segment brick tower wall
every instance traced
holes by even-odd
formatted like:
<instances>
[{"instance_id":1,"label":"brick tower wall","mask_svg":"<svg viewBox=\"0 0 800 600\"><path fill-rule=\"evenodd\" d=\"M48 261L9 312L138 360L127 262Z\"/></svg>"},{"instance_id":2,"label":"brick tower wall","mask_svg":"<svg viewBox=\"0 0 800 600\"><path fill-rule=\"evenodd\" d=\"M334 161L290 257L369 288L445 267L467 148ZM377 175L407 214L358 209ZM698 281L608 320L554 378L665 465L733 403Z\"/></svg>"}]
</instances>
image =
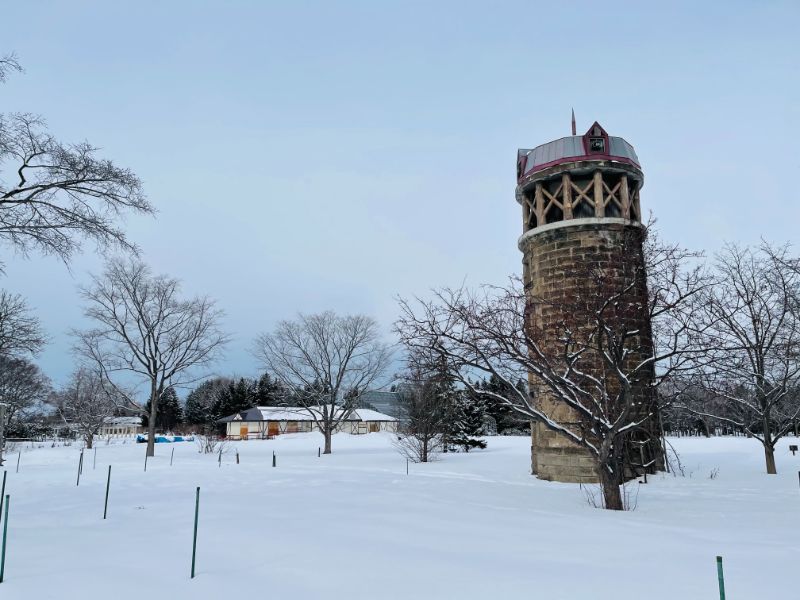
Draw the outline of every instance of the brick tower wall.
<instances>
[{"instance_id":1,"label":"brick tower wall","mask_svg":"<svg viewBox=\"0 0 800 600\"><path fill-rule=\"evenodd\" d=\"M587 267L603 269L606 284L621 290L642 263L643 228L637 223L620 219L591 218L562 222L530 231L523 238L520 246L524 256L524 276L528 298L537 298L529 318L532 336L540 341L546 352L561 353L564 344L556 340L562 323L567 322L574 331L588 330L591 326L574 314L570 304L577 297L591 291ZM532 472L542 479L564 482L598 482L595 459L588 452L561 434L550 430L542 423L532 423ZM556 399L551 392L531 377L530 383L536 405L555 421L576 430L579 419L573 409ZM639 362L652 346L646 312L633 311L617 316L631 322L625 327L638 328L644 335L636 345L641 349L630 359ZM581 364L583 369L596 374L600 373L600 358L589 355ZM644 278L640 277L633 294L640 299L641 306L647 306L647 290ZM642 394L642 406L649 408L653 400L646 397L648 391L643 389L636 392ZM649 456L658 455L657 438L648 452ZM633 464L641 464L638 448L632 459Z\"/></svg>"}]
</instances>

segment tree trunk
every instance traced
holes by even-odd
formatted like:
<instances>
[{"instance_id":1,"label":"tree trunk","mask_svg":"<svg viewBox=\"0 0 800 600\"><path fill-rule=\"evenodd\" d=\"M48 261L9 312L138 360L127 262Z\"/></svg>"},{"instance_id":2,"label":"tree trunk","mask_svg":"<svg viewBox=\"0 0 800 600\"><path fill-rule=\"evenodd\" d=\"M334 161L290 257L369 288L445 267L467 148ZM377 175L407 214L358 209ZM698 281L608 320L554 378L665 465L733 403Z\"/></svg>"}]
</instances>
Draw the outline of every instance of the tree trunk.
<instances>
[{"instance_id":1,"label":"tree trunk","mask_svg":"<svg viewBox=\"0 0 800 600\"><path fill-rule=\"evenodd\" d=\"M611 510L624 510L620 486L614 473L610 473L606 467L601 465L598 467L599 471L600 479L604 502L604 508Z\"/></svg>"},{"instance_id":2,"label":"tree trunk","mask_svg":"<svg viewBox=\"0 0 800 600\"><path fill-rule=\"evenodd\" d=\"M332 452L331 446L332 438L332 434L330 430L326 428L324 432L325 444L323 454L331 454Z\"/></svg>"},{"instance_id":3,"label":"tree trunk","mask_svg":"<svg viewBox=\"0 0 800 600\"><path fill-rule=\"evenodd\" d=\"M86 439L85 437L86 444L86 448L88 449L92 449L93 445L93 434L87 434Z\"/></svg>"},{"instance_id":4,"label":"tree trunk","mask_svg":"<svg viewBox=\"0 0 800 600\"><path fill-rule=\"evenodd\" d=\"M6 406L4 403L0 403L0 465L4 465L3 451L5 444L5 422Z\"/></svg>"},{"instance_id":5,"label":"tree trunk","mask_svg":"<svg viewBox=\"0 0 800 600\"><path fill-rule=\"evenodd\" d=\"M774 445L773 437L771 434L771 412L765 409L763 420L763 430L764 448L766 463L767 474L777 474L774 453Z\"/></svg>"},{"instance_id":6,"label":"tree trunk","mask_svg":"<svg viewBox=\"0 0 800 600\"><path fill-rule=\"evenodd\" d=\"M154 456L154 452L156 421L158 397L157 391L154 385L151 388L151 395L150 402L151 406L148 424L148 435L146 455L150 457Z\"/></svg>"},{"instance_id":7,"label":"tree trunk","mask_svg":"<svg viewBox=\"0 0 800 600\"><path fill-rule=\"evenodd\" d=\"M421 456L419 457L421 462L426 463L428 460L428 454L429 438L425 437L422 442L422 449Z\"/></svg>"},{"instance_id":8,"label":"tree trunk","mask_svg":"<svg viewBox=\"0 0 800 600\"><path fill-rule=\"evenodd\" d=\"M767 474L777 474L774 452L774 448L768 444L764 444Z\"/></svg>"}]
</instances>

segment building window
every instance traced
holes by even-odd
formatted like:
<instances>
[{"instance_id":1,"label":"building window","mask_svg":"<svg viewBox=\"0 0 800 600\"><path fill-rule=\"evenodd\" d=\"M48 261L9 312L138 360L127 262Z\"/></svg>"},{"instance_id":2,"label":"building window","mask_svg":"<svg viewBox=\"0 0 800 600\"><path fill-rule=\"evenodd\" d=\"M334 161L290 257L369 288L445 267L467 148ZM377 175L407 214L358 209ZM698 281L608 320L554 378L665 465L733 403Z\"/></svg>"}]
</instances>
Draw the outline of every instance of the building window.
<instances>
[{"instance_id":1,"label":"building window","mask_svg":"<svg viewBox=\"0 0 800 600\"><path fill-rule=\"evenodd\" d=\"M603 137L592 137L589 141L589 146L590 152L597 153L605 153L605 141Z\"/></svg>"}]
</instances>

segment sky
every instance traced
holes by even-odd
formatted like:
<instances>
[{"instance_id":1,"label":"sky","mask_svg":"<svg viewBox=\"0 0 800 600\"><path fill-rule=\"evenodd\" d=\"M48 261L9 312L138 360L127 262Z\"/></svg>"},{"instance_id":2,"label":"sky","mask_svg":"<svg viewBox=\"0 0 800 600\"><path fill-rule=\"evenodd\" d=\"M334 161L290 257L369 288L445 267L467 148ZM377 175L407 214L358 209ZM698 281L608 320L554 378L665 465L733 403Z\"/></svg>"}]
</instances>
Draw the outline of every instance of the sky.
<instances>
[{"instance_id":1,"label":"sky","mask_svg":"<svg viewBox=\"0 0 800 600\"><path fill-rule=\"evenodd\" d=\"M800 136L800 44L796 31L800 2L438 2L94 1L0 2L0 54L15 52L26 70L0 87L0 112L26 111L45 115L51 132L63 141L91 141L108 158L140 175L157 216L129 218L124 224L152 270L181 278L185 295L210 295L226 313L223 325L233 339L214 374L253 376L261 369L248 351L255 335L300 312L365 313L377 319L390 343L398 296L423 295L435 286L502 282L522 269L516 242L522 231L521 210L514 200L516 152L570 134L570 110L574 108L580 134L595 121L635 145L645 176L641 207L656 218L663 238L712 255L726 242L797 241L800 210L797 194ZM0 286L26 297L52 340L36 362L59 385L74 367L69 330L88 326L77 290L105 261L89 244L68 269L55 258L34 255L25 260L0 243L6 270Z\"/></svg>"}]
</instances>

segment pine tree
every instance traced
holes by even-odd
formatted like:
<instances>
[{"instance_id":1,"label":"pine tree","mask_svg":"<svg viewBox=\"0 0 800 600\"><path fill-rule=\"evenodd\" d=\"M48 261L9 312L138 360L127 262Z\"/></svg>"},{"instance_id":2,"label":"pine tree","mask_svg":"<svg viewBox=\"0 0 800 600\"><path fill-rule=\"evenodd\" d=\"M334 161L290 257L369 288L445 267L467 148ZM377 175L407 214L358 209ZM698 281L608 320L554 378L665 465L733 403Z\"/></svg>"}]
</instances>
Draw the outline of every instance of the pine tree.
<instances>
[{"instance_id":1,"label":"pine tree","mask_svg":"<svg viewBox=\"0 0 800 600\"><path fill-rule=\"evenodd\" d=\"M255 390L255 405L260 406L278 406L284 403L287 399L286 388L276 379L271 377L269 373L265 373L258 379Z\"/></svg>"},{"instance_id":2,"label":"pine tree","mask_svg":"<svg viewBox=\"0 0 800 600\"><path fill-rule=\"evenodd\" d=\"M226 378L219 377L206 380L188 394L185 405L184 414L186 423L193 425L204 426L212 426L215 420L222 416L215 413L214 408L217 403L218 398L223 389L227 387L230 381Z\"/></svg>"},{"instance_id":3,"label":"pine tree","mask_svg":"<svg viewBox=\"0 0 800 600\"><path fill-rule=\"evenodd\" d=\"M450 441L454 446L460 448L467 452L474 448L485 448L487 444L481 437L483 430L485 412L485 405L481 398L462 391L454 398L453 411L452 433Z\"/></svg>"},{"instance_id":4,"label":"pine tree","mask_svg":"<svg viewBox=\"0 0 800 600\"><path fill-rule=\"evenodd\" d=\"M241 378L237 381L230 381L228 385L221 390L214 407L214 414L223 417L234 414L253 407L257 405L256 382L248 378Z\"/></svg>"},{"instance_id":5,"label":"pine tree","mask_svg":"<svg viewBox=\"0 0 800 600\"><path fill-rule=\"evenodd\" d=\"M164 431L168 431L173 429L183 421L183 412L177 394L173 387L168 387L162 394L159 399L158 408L156 419L156 427ZM148 401L145 406L145 414L142 419L144 427L149 424L148 419L150 412L150 402Z\"/></svg>"},{"instance_id":6,"label":"pine tree","mask_svg":"<svg viewBox=\"0 0 800 600\"><path fill-rule=\"evenodd\" d=\"M529 427L529 423L525 420L520 418L507 404L500 401L493 397L485 397L485 401L486 413L494 419L497 425L498 434L508 430L524 430ZM493 374L488 381L485 380L480 383L480 389L492 392L500 395L504 395L508 386ZM517 383L515 387L521 390L527 390L527 385L521 378Z\"/></svg>"}]
</instances>

